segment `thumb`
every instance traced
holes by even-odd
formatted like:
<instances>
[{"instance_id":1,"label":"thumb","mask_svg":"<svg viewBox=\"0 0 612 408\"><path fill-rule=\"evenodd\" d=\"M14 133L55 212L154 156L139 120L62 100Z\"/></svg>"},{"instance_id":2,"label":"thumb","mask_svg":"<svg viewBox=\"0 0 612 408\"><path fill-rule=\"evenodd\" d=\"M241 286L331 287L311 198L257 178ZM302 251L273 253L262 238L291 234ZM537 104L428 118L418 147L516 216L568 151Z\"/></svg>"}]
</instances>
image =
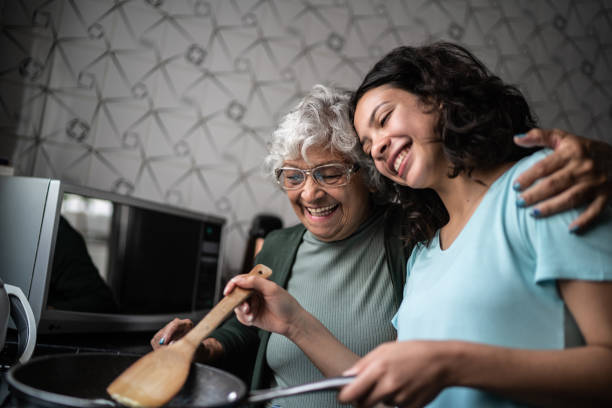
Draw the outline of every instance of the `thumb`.
<instances>
[{"instance_id":1,"label":"thumb","mask_svg":"<svg viewBox=\"0 0 612 408\"><path fill-rule=\"evenodd\" d=\"M235 277L231 280L234 285L244 289L250 289L254 290L258 292L265 293L271 289L271 286L274 286L274 284L268 280L258 276L253 276L241 275Z\"/></svg>"}]
</instances>

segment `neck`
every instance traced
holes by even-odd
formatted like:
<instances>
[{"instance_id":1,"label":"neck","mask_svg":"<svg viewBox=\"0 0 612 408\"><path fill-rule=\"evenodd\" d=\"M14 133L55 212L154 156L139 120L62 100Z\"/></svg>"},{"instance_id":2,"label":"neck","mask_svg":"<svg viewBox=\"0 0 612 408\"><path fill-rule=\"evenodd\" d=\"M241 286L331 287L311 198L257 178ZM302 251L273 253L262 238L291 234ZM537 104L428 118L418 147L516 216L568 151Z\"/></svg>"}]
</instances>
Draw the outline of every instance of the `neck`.
<instances>
[{"instance_id":1,"label":"neck","mask_svg":"<svg viewBox=\"0 0 612 408\"><path fill-rule=\"evenodd\" d=\"M507 163L492 170L484 171L473 171L471 177L463 173L454 178L447 178L434 189L440 197L449 214L449 222L441 229L441 244L443 249L447 248L454 240L466 224L476 209L493 182L503 174L514 163Z\"/></svg>"}]
</instances>

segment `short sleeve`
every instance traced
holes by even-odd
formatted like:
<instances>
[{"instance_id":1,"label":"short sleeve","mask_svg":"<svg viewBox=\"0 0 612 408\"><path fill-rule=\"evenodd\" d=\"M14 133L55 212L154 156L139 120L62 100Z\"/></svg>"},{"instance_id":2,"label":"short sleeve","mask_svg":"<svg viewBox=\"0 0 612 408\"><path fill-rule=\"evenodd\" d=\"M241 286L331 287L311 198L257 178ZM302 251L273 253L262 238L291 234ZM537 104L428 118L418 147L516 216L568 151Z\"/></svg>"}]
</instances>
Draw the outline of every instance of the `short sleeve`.
<instances>
[{"instance_id":1,"label":"short sleeve","mask_svg":"<svg viewBox=\"0 0 612 408\"><path fill-rule=\"evenodd\" d=\"M571 233L569 229L571 222L579 216L584 208L573 209L547 217L537 218L530 215L532 209L516 207L513 199L508 199L505 203L505 212L509 219L515 219L519 234L512 234L511 239L519 240L511 245L517 252L515 256L521 257L527 270L533 271L532 277L535 283L561 279L572 279L596 281L612 280L612 211L608 207L604 212L588 230L578 234ZM513 180L535 163L550 154L552 150L544 149L522 160L513 167L509 180ZM507 190L512 190L512 185L506 185ZM517 197L515 193L507 197Z\"/></svg>"},{"instance_id":2,"label":"short sleeve","mask_svg":"<svg viewBox=\"0 0 612 408\"><path fill-rule=\"evenodd\" d=\"M597 224L581 234L573 234L569 232L568 225L580 214L581 210L573 210L549 217L538 219L531 218L528 222L531 232L531 242L534 247L536 267L534 279L538 283L546 280L557 279L576 279L596 281L612 280L612 213L608 208L603 215L597 220Z\"/></svg>"}]
</instances>

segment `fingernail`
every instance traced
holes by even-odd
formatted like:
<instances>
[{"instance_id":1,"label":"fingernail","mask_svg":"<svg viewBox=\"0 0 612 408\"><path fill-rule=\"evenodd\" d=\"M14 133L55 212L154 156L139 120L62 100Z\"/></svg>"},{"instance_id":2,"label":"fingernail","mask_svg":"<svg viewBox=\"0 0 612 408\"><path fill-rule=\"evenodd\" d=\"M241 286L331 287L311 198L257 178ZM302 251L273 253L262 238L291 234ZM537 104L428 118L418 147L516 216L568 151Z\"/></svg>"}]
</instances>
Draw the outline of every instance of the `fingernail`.
<instances>
[{"instance_id":1,"label":"fingernail","mask_svg":"<svg viewBox=\"0 0 612 408\"><path fill-rule=\"evenodd\" d=\"M569 230L569 232L572 234L576 234L574 233L578 232L579 228L576 224L575 226L572 226Z\"/></svg>"},{"instance_id":2,"label":"fingernail","mask_svg":"<svg viewBox=\"0 0 612 408\"><path fill-rule=\"evenodd\" d=\"M357 370L354 368L350 368L348 369L342 373L342 376L353 376L357 374Z\"/></svg>"},{"instance_id":3,"label":"fingernail","mask_svg":"<svg viewBox=\"0 0 612 408\"><path fill-rule=\"evenodd\" d=\"M159 340L159 344L162 345L163 345L165 341L165 337L163 337Z\"/></svg>"},{"instance_id":4,"label":"fingernail","mask_svg":"<svg viewBox=\"0 0 612 408\"><path fill-rule=\"evenodd\" d=\"M519 207L524 207L526 204L525 200L522 197L518 197L516 201L516 205Z\"/></svg>"},{"instance_id":5,"label":"fingernail","mask_svg":"<svg viewBox=\"0 0 612 408\"><path fill-rule=\"evenodd\" d=\"M536 208L534 208L530 213L531 216L535 218L538 218L541 214L540 210Z\"/></svg>"},{"instance_id":6,"label":"fingernail","mask_svg":"<svg viewBox=\"0 0 612 408\"><path fill-rule=\"evenodd\" d=\"M519 182L515 182L513 185L513 189L516 191L520 191L521 190L521 186Z\"/></svg>"},{"instance_id":7,"label":"fingernail","mask_svg":"<svg viewBox=\"0 0 612 408\"><path fill-rule=\"evenodd\" d=\"M522 133L514 135L515 138L522 138L526 136L526 133Z\"/></svg>"}]
</instances>

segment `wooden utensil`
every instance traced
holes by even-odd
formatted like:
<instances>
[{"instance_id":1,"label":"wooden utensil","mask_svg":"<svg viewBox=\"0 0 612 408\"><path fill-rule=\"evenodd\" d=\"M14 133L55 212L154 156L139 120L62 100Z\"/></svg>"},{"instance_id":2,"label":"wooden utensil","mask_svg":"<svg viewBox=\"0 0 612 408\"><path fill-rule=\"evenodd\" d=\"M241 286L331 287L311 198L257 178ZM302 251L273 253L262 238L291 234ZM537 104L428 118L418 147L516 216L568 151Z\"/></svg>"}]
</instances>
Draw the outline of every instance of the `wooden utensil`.
<instances>
[{"instance_id":1,"label":"wooden utensil","mask_svg":"<svg viewBox=\"0 0 612 408\"><path fill-rule=\"evenodd\" d=\"M107 391L113 399L124 405L135 407L158 407L168 402L181 389L187 378L194 354L201 341L205 338L222 322L232 313L233 309L242 303L252 294L252 290L246 290L236 287L231 293L226 296L191 330L184 337L168 346L159 348L145 355L134 363L107 387ZM267 278L273 273L266 265L258 264L247 274Z\"/></svg>"}]
</instances>

